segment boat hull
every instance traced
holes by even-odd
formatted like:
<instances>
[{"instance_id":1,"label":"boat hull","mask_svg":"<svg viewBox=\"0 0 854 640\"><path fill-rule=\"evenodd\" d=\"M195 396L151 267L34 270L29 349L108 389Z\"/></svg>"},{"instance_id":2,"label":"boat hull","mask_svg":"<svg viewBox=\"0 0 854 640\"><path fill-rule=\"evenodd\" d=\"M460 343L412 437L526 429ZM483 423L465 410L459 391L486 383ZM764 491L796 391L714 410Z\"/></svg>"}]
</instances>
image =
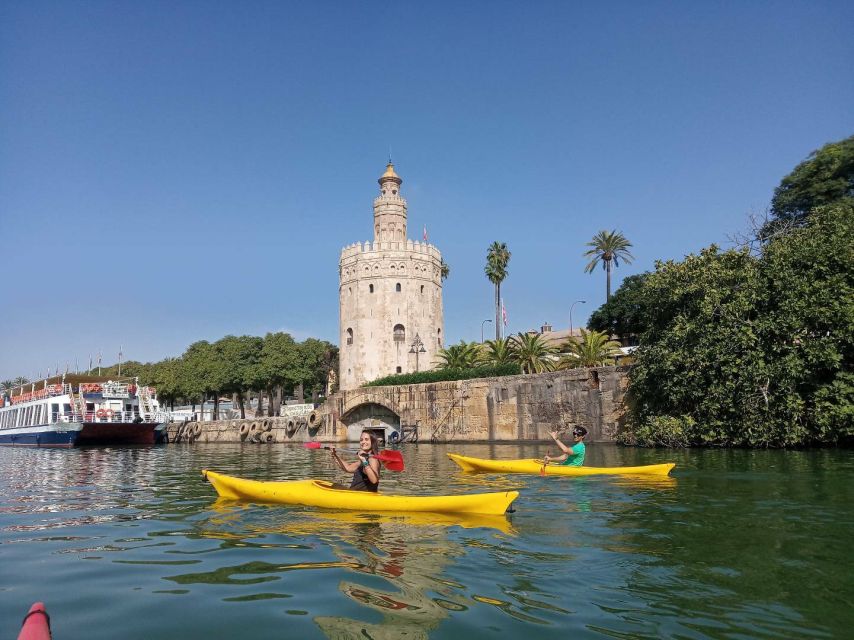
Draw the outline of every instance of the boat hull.
<instances>
[{"instance_id":1,"label":"boat hull","mask_svg":"<svg viewBox=\"0 0 854 640\"><path fill-rule=\"evenodd\" d=\"M511 473L566 476L613 475L644 475L667 476L674 467L676 463L667 463L629 467L598 467L570 466L551 464L543 466L542 460L532 459L498 460L482 459L447 453L448 457L460 467L463 471L481 473Z\"/></svg>"},{"instance_id":2,"label":"boat hull","mask_svg":"<svg viewBox=\"0 0 854 640\"><path fill-rule=\"evenodd\" d=\"M254 481L225 475L203 469L202 473L221 497L236 500L248 500L260 502L299 505L332 509L342 509L367 512L374 511L451 513L464 513L498 515L504 514L518 495L518 491L447 496L416 496L396 495L350 490L322 480L309 480L273 482Z\"/></svg>"},{"instance_id":3,"label":"boat hull","mask_svg":"<svg viewBox=\"0 0 854 640\"><path fill-rule=\"evenodd\" d=\"M125 423L119 422L85 422L76 442L76 446L108 444L125 445L137 444L142 445L155 444L156 440L155 430L160 424L155 422Z\"/></svg>"},{"instance_id":4,"label":"boat hull","mask_svg":"<svg viewBox=\"0 0 854 640\"><path fill-rule=\"evenodd\" d=\"M61 424L4 429L0 431L0 445L7 446L69 448L74 446L82 427L81 423L63 423Z\"/></svg>"},{"instance_id":5,"label":"boat hull","mask_svg":"<svg viewBox=\"0 0 854 640\"><path fill-rule=\"evenodd\" d=\"M0 446L18 446L68 448L78 446L107 445L145 445L154 444L160 440L163 432L159 428L161 423L153 422L130 423L88 422L68 422L0 430Z\"/></svg>"}]
</instances>

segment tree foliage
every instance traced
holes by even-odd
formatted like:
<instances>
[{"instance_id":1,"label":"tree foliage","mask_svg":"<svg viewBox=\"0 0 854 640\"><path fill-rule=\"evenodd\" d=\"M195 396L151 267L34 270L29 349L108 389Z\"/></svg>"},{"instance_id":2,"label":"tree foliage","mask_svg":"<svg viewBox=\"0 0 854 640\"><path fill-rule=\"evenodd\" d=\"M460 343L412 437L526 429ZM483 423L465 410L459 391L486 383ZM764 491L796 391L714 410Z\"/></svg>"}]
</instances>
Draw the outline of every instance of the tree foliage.
<instances>
[{"instance_id":1,"label":"tree foliage","mask_svg":"<svg viewBox=\"0 0 854 640\"><path fill-rule=\"evenodd\" d=\"M518 363L523 373L540 373L554 370L557 363L557 348L548 344L540 334L520 332L509 340L513 361Z\"/></svg>"},{"instance_id":2,"label":"tree foliage","mask_svg":"<svg viewBox=\"0 0 854 640\"><path fill-rule=\"evenodd\" d=\"M495 286L495 322L496 340L501 338L502 317L501 308L501 296L500 291L501 285L508 275L508 266L511 254L506 244L496 241L489 246L487 254L487 259L485 267L485 273L487 277Z\"/></svg>"},{"instance_id":3,"label":"tree foliage","mask_svg":"<svg viewBox=\"0 0 854 640\"><path fill-rule=\"evenodd\" d=\"M476 367L481 359L481 345L475 342L467 343L462 340L459 344L451 345L446 348L439 350L436 355L436 363L438 369L470 369Z\"/></svg>"},{"instance_id":4,"label":"tree foliage","mask_svg":"<svg viewBox=\"0 0 854 640\"><path fill-rule=\"evenodd\" d=\"M500 338L495 340L489 340L485 342L480 352L480 362L486 365L501 365L514 362L514 356L510 339L506 338Z\"/></svg>"},{"instance_id":5,"label":"tree foliage","mask_svg":"<svg viewBox=\"0 0 854 640\"><path fill-rule=\"evenodd\" d=\"M648 325L648 302L645 297L644 290L644 284L649 272L625 277L621 285L614 293L608 301L591 314L588 323L588 329L602 332L622 338L639 335L644 332Z\"/></svg>"},{"instance_id":6,"label":"tree foliage","mask_svg":"<svg viewBox=\"0 0 854 640\"><path fill-rule=\"evenodd\" d=\"M713 246L680 262L659 262L640 287L647 304L648 325L642 334L631 378L634 434L643 433L646 441L655 443L657 429L673 430L675 423L661 418L677 419L681 436L690 444L755 446L788 446L837 442L854 436L854 374L854 204L844 198L831 205L814 209L805 225L770 241L760 257L751 256L747 251L721 251Z\"/></svg>"},{"instance_id":7,"label":"tree foliage","mask_svg":"<svg viewBox=\"0 0 854 640\"><path fill-rule=\"evenodd\" d=\"M612 340L608 334L596 331L587 331L582 328L580 340L570 338L563 346L562 350L565 354L558 363L558 368L565 369L583 367L595 367L613 365L615 361L615 357L621 353L619 342Z\"/></svg>"},{"instance_id":8,"label":"tree foliage","mask_svg":"<svg viewBox=\"0 0 854 640\"><path fill-rule=\"evenodd\" d=\"M815 208L833 203L846 198L854 198L854 135L838 142L829 143L813 153L784 178L776 189L771 204L771 212L776 222L786 222L803 223Z\"/></svg>"},{"instance_id":9,"label":"tree foliage","mask_svg":"<svg viewBox=\"0 0 854 640\"><path fill-rule=\"evenodd\" d=\"M621 260L630 265L633 257L629 249L632 245L621 232L602 230L595 235L591 241L586 244L590 249L583 254L590 259L584 271L591 274L600 263L606 272L606 300L610 300L611 292L611 273L613 267L618 267Z\"/></svg>"}]
</instances>

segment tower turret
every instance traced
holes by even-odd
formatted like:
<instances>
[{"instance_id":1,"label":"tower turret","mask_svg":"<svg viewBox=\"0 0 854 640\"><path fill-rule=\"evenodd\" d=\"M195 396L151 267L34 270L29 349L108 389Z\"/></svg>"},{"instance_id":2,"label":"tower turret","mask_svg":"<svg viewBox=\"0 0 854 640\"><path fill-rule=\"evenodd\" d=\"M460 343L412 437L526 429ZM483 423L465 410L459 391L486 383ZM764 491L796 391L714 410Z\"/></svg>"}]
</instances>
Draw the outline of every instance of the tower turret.
<instances>
[{"instance_id":1,"label":"tower turret","mask_svg":"<svg viewBox=\"0 0 854 640\"><path fill-rule=\"evenodd\" d=\"M399 193L402 180L395 172L393 164L389 162L384 173L378 180L380 187L380 194L374 201L374 242L406 242L406 234L407 202Z\"/></svg>"}]
</instances>

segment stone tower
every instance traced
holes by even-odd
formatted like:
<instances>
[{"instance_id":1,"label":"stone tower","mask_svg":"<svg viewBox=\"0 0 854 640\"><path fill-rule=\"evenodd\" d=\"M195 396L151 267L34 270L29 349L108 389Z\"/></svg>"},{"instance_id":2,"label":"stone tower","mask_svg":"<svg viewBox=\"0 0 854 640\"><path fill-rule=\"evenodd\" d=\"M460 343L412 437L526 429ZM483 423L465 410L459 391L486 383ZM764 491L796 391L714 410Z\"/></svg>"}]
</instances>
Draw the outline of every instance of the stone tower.
<instances>
[{"instance_id":1,"label":"stone tower","mask_svg":"<svg viewBox=\"0 0 854 640\"><path fill-rule=\"evenodd\" d=\"M339 266L340 367L339 371L340 389L351 389L383 376L433 368L437 350L443 346L444 337L441 270L441 254L437 248L427 243L407 239L407 202L399 193L402 182L390 161L385 172L379 179L380 193L374 200L374 242L356 243L342 249ZM415 350L416 335L423 346Z\"/></svg>"}]
</instances>

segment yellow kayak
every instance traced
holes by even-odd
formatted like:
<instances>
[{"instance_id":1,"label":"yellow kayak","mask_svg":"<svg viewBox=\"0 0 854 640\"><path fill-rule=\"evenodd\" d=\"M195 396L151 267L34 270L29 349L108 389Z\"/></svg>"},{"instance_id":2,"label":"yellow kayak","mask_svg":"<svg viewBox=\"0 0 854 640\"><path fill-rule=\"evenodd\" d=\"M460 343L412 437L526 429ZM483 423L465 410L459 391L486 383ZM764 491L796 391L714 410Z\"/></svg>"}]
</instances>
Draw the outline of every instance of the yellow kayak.
<instances>
[{"instance_id":1,"label":"yellow kayak","mask_svg":"<svg viewBox=\"0 0 854 640\"><path fill-rule=\"evenodd\" d=\"M667 463L629 467L603 467L569 466L554 464L543 465L542 460L534 459L494 460L477 458L448 453L448 457L465 471L470 472L495 473L514 473L571 476L606 475L650 475L667 476L671 470L675 467L675 463Z\"/></svg>"},{"instance_id":2,"label":"yellow kayak","mask_svg":"<svg viewBox=\"0 0 854 640\"><path fill-rule=\"evenodd\" d=\"M221 497L228 499L299 505L332 509L364 511L428 512L439 513L467 513L493 515L503 515L518 495L518 491L445 496L420 496L392 495L361 491L352 491L327 481L317 480L282 481L256 481L229 476L203 469L202 474L210 482Z\"/></svg>"}]
</instances>

